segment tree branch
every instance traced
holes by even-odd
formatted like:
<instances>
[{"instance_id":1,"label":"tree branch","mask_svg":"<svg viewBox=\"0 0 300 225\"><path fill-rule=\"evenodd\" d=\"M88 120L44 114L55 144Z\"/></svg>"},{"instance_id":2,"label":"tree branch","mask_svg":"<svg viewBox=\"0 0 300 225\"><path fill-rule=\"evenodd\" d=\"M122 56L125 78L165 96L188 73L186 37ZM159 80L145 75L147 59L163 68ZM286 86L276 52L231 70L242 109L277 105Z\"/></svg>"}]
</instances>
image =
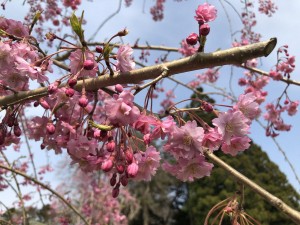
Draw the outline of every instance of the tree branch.
<instances>
[{"instance_id":1,"label":"tree branch","mask_svg":"<svg viewBox=\"0 0 300 225\"><path fill-rule=\"evenodd\" d=\"M279 210L284 213L297 224L300 224L300 212L297 211L292 208L286 204L280 199L268 192L264 189L243 175L230 166L219 158L209 151L205 151L205 156L211 160L213 162L217 164L230 174L240 182L247 186L262 197L269 203L274 206Z\"/></svg>"},{"instance_id":2,"label":"tree branch","mask_svg":"<svg viewBox=\"0 0 300 225\"><path fill-rule=\"evenodd\" d=\"M8 167L2 164L0 164L0 168L10 171L15 175L16 174L17 174L24 177L25 178L32 181L33 182L39 185L45 189L49 191L56 196L68 206L69 208L73 210L75 214L76 214L82 219L84 223L88 225L88 223L85 219L75 207L73 206L64 198L57 192L52 189L43 183L25 174L20 171L14 169L10 167Z\"/></svg>"},{"instance_id":3,"label":"tree branch","mask_svg":"<svg viewBox=\"0 0 300 225\"><path fill-rule=\"evenodd\" d=\"M117 84L135 84L147 79L154 79L160 75L162 71L162 68L167 67L169 70L168 76L185 72L197 70L205 68L226 65L240 65L250 59L269 55L275 47L277 42L276 38L271 38L270 40L240 47L231 48L226 50L222 50L210 53L198 53L185 58L161 64L138 69L124 73L116 73L113 77L108 74L95 78L85 79L85 89L88 91L94 91L99 89L105 87ZM11 105L23 102L27 100L33 100L48 95L47 87L43 87L34 90L18 92L18 93L11 95L0 97L0 105L2 108ZM84 82L79 81L75 87L76 90L80 91ZM60 87L65 86L63 83Z\"/></svg>"}]
</instances>

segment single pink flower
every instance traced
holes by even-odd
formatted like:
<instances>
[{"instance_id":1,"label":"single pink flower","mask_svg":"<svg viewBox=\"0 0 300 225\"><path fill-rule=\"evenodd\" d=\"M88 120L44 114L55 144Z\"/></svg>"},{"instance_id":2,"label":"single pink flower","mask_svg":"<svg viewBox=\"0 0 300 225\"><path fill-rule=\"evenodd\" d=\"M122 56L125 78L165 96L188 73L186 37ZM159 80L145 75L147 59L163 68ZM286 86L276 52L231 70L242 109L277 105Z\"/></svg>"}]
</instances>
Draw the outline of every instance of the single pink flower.
<instances>
[{"instance_id":1,"label":"single pink flower","mask_svg":"<svg viewBox=\"0 0 300 225\"><path fill-rule=\"evenodd\" d=\"M251 120L252 120L258 117L261 111L259 108L259 104L256 101L256 96L252 93L246 93L248 94L243 94L239 96L237 104L232 107L236 110L237 110L241 111L244 115L246 117Z\"/></svg>"},{"instance_id":2,"label":"single pink flower","mask_svg":"<svg viewBox=\"0 0 300 225\"><path fill-rule=\"evenodd\" d=\"M248 123L247 125L248 119L243 115L241 111L236 111L230 110L226 112L221 112L218 117L212 120L213 124L218 128L218 132L223 135L222 136L224 141L228 144L230 143L230 140L232 136L239 136L239 137L244 136L248 134L249 126Z\"/></svg>"},{"instance_id":3,"label":"single pink flower","mask_svg":"<svg viewBox=\"0 0 300 225\"><path fill-rule=\"evenodd\" d=\"M152 146L149 146L144 153L136 153L135 156L137 162L139 167L138 172L135 178L135 179L140 180L150 181L151 180L151 176L155 174L157 172L156 171L160 165L160 155L156 148Z\"/></svg>"},{"instance_id":4,"label":"single pink flower","mask_svg":"<svg viewBox=\"0 0 300 225\"><path fill-rule=\"evenodd\" d=\"M185 182L188 181L194 181L194 179L198 179L203 177L205 176L209 176L214 165L205 161L205 157L201 155L198 155L198 156L190 160L182 158L179 159L177 164L172 165L166 162L162 165L163 169L168 172L175 176L179 179Z\"/></svg>"},{"instance_id":5,"label":"single pink flower","mask_svg":"<svg viewBox=\"0 0 300 225\"><path fill-rule=\"evenodd\" d=\"M197 10L194 12L196 12L196 16L194 18L201 24L215 20L217 15L217 11L214 6L207 3L205 3L203 4L198 6Z\"/></svg>"},{"instance_id":6,"label":"single pink flower","mask_svg":"<svg viewBox=\"0 0 300 225\"><path fill-rule=\"evenodd\" d=\"M125 45L121 45L118 50L116 58L117 58L118 62L116 66L118 70L119 70L122 72L127 72L133 70L135 67L135 63L132 59L133 50L129 44Z\"/></svg>"},{"instance_id":7,"label":"single pink flower","mask_svg":"<svg viewBox=\"0 0 300 225\"><path fill-rule=\"evenodd\" d=\"M225 154L229 154L233 156L236 156L238 153L239 152L243 151L249 148L251 140L246 136L242 137L235 137L231 138L231 139L229 144L223 143L221 149Z\"/></svg>"}]
</instances>

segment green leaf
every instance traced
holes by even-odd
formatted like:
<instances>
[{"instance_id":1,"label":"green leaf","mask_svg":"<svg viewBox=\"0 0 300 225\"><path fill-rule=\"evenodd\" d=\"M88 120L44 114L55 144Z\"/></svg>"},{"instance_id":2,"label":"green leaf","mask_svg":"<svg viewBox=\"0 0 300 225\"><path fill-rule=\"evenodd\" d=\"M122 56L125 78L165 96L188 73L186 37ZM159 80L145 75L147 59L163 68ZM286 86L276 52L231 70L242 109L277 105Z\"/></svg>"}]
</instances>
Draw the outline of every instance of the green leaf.
<instances>
[{"instance_id":1,"label":"green leaf","mask_svg":"<svg viewBox=\"0 0 300 225\"><path fill-rule=\"evenodd\" d=\"M74 12L73 12L70 18L70 23L73 30L78 36L81 42L84 40L82 26L82 24L84 12L83 11L80 19L79 21L78 18L75 14Z\"/></svg>"}]
</instances>

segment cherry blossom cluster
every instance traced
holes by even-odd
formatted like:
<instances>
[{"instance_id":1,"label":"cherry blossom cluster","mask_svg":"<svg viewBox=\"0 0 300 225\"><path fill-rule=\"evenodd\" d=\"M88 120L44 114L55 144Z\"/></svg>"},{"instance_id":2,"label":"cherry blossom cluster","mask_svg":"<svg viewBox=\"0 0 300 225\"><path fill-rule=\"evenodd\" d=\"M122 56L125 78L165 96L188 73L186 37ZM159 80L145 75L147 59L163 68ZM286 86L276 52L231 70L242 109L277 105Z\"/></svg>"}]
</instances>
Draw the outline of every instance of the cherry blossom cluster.
<instances>
[{"instance_id":1,"label":"cherry blossom cluster","mask_svg":"<svg viewBox=\"0 0 300 225\"><path fill-rule=\"evenodd\" d=\"M207 3L198 6L197 10L195 11L196 15L194 18L198 22L199 26L199 30L198 34L196 33L192 33L187 37L185 41L182 41L181 45L181 49L179 49L179 52L183 54L184 56L188 56L195 53L196 51L195 47L189 47L195 45L198 43L201 45L198 47L198 51L202 52L204 49L205 44L206 40L206 36L210 33L210 27L208 23L215 20L217 16L217 11L215 7L214 6Z\"/></svg>"},{"instance_id":2,"label":"cherry blossom cluster","mask_svg":"<svg viewBox=\"0 0 300 225\"><path fill-rule=\"evenodd\" d=\"M73 172L68 182L65 182L58 187L58 191L62 193L67 192L69 196L73 196L70 199L75 206L77 201L82 203L78 207L85 218L89 218L92 224L98 225L105 224L110 224L123 225L128 224L127 218L123 211L124 207L129 207L134 210L137 206L136 199L131 195L127 189L122 189L122 198L116 199L110 195L109 182L107 182L106 177L101 177L90 174L86 174L79 170ZM57 200L53 199L51 203L51 210L53 215L52 224L75 224L74 218L69 210Z\"/></svg>"},{"instance_id":3,"label":"cherry blossom cluster","mask_svg":"<svg viewBox=\"0 0 300 225\"><path fill-rule=\"evenodd\" d=\"M270 77L274 79L275 80L280 80L284 78L290 79L291 75L290 74L294 71L295 67L295 56L290 56L290 54L288 52L288 46L286 45L281 47L280 47L277 52L277 63L275 67L275 70L271 70L269 73ZM283 52L284 54L284 56L283 57L279 57Z\"/></svg>"}]
</instances>

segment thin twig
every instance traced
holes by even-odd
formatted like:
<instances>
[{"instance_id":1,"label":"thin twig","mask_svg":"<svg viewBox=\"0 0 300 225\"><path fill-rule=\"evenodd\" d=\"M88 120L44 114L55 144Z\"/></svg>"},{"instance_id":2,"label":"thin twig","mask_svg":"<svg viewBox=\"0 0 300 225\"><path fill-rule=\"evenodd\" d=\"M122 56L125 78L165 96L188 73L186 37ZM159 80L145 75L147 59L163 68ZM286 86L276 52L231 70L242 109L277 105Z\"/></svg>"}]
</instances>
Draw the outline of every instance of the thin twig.
<instances>
[{"instance_id":1,"label":"thin twig","mask_svg":"<svg viewBox=\"0 0 300 225\"><path fill-rule=\"evenodd\" d=\"M293 165L287 156L285 152L277 141L275 137L271 137L271 138L277 147L278 151L279 150L290 167L298 183L300 184L300 180ZM266 130L266 128L262 123L262 122L257 119L256 118L256 122L265 130Z\"/></svg>"},{"instance_id":2,"label":"thin twig","mask_svg":"<svg viewBox=\"0 0 300 225\"><path fill-rule=\"evenodd\" d=\"M43 183L37 180L36 179L29 176L18 170L16 170L14 169L1 164L0 163L0 168L2 168L6 170L10 171L14 174L17 174L24 177L25 178L32 181L33 182L41 186L45 189L49 191L56 196L63 202L72 210L74 211L74 213L78 215L83 221L86 225L88 225L88 223L85 219L75 207L70 204L67 200L58 193Z\"/></svg>"}]
</instances>

